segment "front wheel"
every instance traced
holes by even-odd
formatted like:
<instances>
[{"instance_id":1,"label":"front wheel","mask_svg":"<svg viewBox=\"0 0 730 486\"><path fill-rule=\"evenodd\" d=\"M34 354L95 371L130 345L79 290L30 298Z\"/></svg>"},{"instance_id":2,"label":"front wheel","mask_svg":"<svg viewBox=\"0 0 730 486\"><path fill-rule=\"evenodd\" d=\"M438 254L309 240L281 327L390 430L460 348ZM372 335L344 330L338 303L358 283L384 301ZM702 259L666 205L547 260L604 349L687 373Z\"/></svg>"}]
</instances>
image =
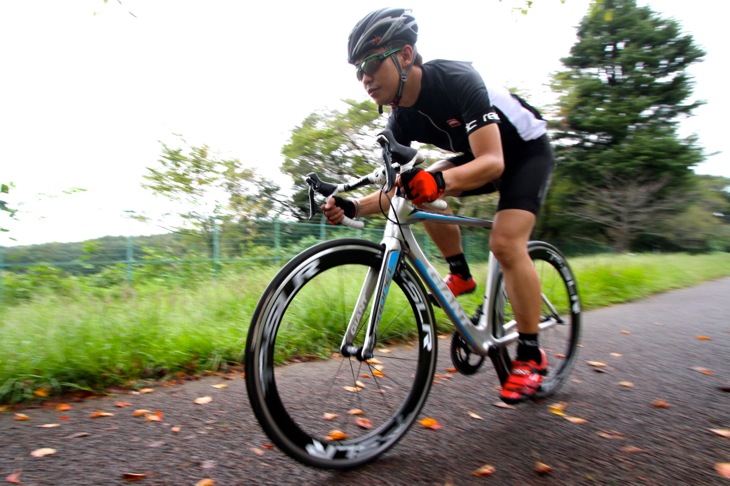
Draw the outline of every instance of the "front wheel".
<instances>
[{"instance_id":1,"label":"front wheel","mask_svg":"<svg viewBox=\"0 0 730 486\"><path fill-rule=\"evenodd\" d=\"M340 355L339 348L367 275L379 273L383 257L382 247L374 243L356 239L342 239L318 244L298 255L281 270L266 289L256 308L247 337L245 364L247 391L252 408L264 431L280 449L295 459L309 466L337 469L354 467L371 461L394 445L406 432L416 419L426 400L435 370L437 347L433 312L422 284L410 267L402 263L396 268L382 313L373 357L365 361ZM355 333L354 346L360 346L371 309L363 305L360 309L364 314Z\"/></svg>"},{"instance_id":2,"label":"front wheel","mask_svg":"<svg viewBox=\"0 0 730 486\"><path fill-rule=\"evenodd\" d=\"M581 324L581 305L576 280L563 254L555 247L545 242L531 241L527 247L540 281L541 295L541 309L539 341L548 358L548 373L543 379L541 387L536 394L535 398L544 398L553 394L566 380L575 363L580 336ZM493 314L497 337L505 336L517 330L514 311L505 290L503 273L498 269L494 277ZM504 380L511 366L511 357L515 356L514 344L500 349L497 369L502 371L500 378Z\"/></svg>"}]
</instances>

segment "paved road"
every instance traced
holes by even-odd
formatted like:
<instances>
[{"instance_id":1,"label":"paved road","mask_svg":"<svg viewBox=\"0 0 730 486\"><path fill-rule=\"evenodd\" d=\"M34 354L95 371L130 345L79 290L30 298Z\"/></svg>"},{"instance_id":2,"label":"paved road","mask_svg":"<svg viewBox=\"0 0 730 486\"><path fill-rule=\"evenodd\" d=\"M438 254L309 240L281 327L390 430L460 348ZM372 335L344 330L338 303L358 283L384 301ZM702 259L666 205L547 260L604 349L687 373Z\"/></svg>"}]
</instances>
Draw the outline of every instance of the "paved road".
<instances>
[{"instance_id":1,"label":"paved road","mask_svg":"<svg viewBox=\"0 0 730 486\"><path fill-rule=\"evenodd\" d=\"M125 473L144 474L140 484L193 485L203 478L215 479L215 485L271 484L456 484L540 485L545 484L730 485L714 469L715 463L730 462L730 440L710 431L730 427L730 278L632 303L585 314L583 344L572 380L551 400L523 405L514 410L495 407L497 381L490 369L470 377L457 376L434 387L422 415L436 418L444 427L437 432L415 425L403 441L373 464L348 472L319 471L301 466L278 451L265 448L268 441L253 418L240 375L233 381L214 376L180 386L156 388L151 394L117 396L74 403L71 410L60 413L47 406L22 410L32 420L14 421L14 412L0 413L0 482L16 471L25 485L103 485L126 484ZM132 417L134 409L160 410L165 416L160 423ZM549 411L549 405L565 401L568 415L587 420L575 424ZM450 366L447 348L448 340L443 340L438 369L442 372ZM497 469L491 477L476 477L471 472L488 463ZM532 468L538 460L554 468L552 472L541 477ZM55 454L37 459L29 454L40 447L57 449ZM201 396L212 396L212 402L199 406L192 401ZM89 415L98 409L115 415L92 419ZM606 362L601 374L586 361ZM130 402L129 408L114 407L119 400ZM479 414L484 420L469 418L469 411ZM661 408L653 405L659 399L668 406ZM54 428L37 427L44 424L61 424ZM634 387L619 386L619 382L632 382ZM221 390L212 386L221 383L228 385Z\"/></svg>"}]
</instances>

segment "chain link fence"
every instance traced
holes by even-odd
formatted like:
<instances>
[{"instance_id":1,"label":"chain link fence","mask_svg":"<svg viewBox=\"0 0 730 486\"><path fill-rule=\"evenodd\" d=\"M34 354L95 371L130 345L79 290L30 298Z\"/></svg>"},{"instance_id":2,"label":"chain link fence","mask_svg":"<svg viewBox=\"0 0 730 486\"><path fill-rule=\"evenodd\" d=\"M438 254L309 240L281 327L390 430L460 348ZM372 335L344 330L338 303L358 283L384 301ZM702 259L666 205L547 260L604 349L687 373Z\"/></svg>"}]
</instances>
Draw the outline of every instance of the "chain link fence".
<instances>
[{"instance_id":1,"label":"chain link fence","mask_svg":"<svg viewBox=\"0 0 730 486\"><path fill-rule=\"evenodd\" d=\"M278 221L250 221L240 225L219 227L213 223L209 232L186 231L152 236L109 237L78 243L55 243L22 247L0 247L0 300L26 300L40 287L62 286L65 278L83 279L85 283L101 288L122 284L135 284L166 279L182 283L196 279L215 277L225 272L239 272L264 267L280 267L295 255L318 242L338 238L362 238L377 242L382 239L383 222L373 219L362 231L325 223L309 223ZM479 228L462 228L463 246L470 263L486 262L489 252L489 232ZM422 227L416 226L414 232L427 257L436 262L443 258ZM602 251L599 247L592 250L578 244L579 248L571 248L569 253Z\"/></svg>"}]
</instances>

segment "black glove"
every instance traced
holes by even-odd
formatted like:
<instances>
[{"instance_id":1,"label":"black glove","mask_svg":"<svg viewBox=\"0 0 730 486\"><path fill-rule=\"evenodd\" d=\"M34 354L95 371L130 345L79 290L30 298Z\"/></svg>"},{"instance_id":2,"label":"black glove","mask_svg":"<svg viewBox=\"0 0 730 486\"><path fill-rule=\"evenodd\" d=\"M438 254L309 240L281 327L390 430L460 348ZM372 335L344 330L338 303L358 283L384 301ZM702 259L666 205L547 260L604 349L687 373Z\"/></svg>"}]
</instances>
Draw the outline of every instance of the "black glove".
<instances>
[{"instance_id":1,"label":"black glove","mask_svg":"<svg viewBox=\"0 0 730 486\"><path fill-rule=\"evenodd\" d=\"M358 213L357 208L354 202L350 200L342 198L338 196L333 196L335 206L343 209L344 213L348 218L353 219L357 217Z\"/></svg>"}]
</instances>

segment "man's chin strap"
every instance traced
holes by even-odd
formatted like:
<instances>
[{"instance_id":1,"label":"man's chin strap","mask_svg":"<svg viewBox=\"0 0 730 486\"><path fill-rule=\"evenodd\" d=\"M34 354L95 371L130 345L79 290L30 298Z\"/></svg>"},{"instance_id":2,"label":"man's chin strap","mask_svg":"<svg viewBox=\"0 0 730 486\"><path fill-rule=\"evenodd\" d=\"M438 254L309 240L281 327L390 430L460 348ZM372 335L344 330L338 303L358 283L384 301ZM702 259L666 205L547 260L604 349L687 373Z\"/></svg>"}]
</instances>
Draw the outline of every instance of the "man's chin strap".
<instances>
[{"instance_id":1,"label":"man's chin strap","mask_svg":"<svg viewBox=\"0 0 730 486\"><path fill-rule=\"evenodd\" d=\"M413 67L416 56L416 46L412 46L413 48L413 60L409 66L404 70L402 68L398 60L396 55L393 55L392 58L397 68L400 75L400 80L398 92L396 96L390 103L391 109L397 109L401 100L405 84L407 80L407 77L412 67ZM383 109L382 105L379 105L378 110L380 115L383 113Z\"/></svg>"}]
</instances>

